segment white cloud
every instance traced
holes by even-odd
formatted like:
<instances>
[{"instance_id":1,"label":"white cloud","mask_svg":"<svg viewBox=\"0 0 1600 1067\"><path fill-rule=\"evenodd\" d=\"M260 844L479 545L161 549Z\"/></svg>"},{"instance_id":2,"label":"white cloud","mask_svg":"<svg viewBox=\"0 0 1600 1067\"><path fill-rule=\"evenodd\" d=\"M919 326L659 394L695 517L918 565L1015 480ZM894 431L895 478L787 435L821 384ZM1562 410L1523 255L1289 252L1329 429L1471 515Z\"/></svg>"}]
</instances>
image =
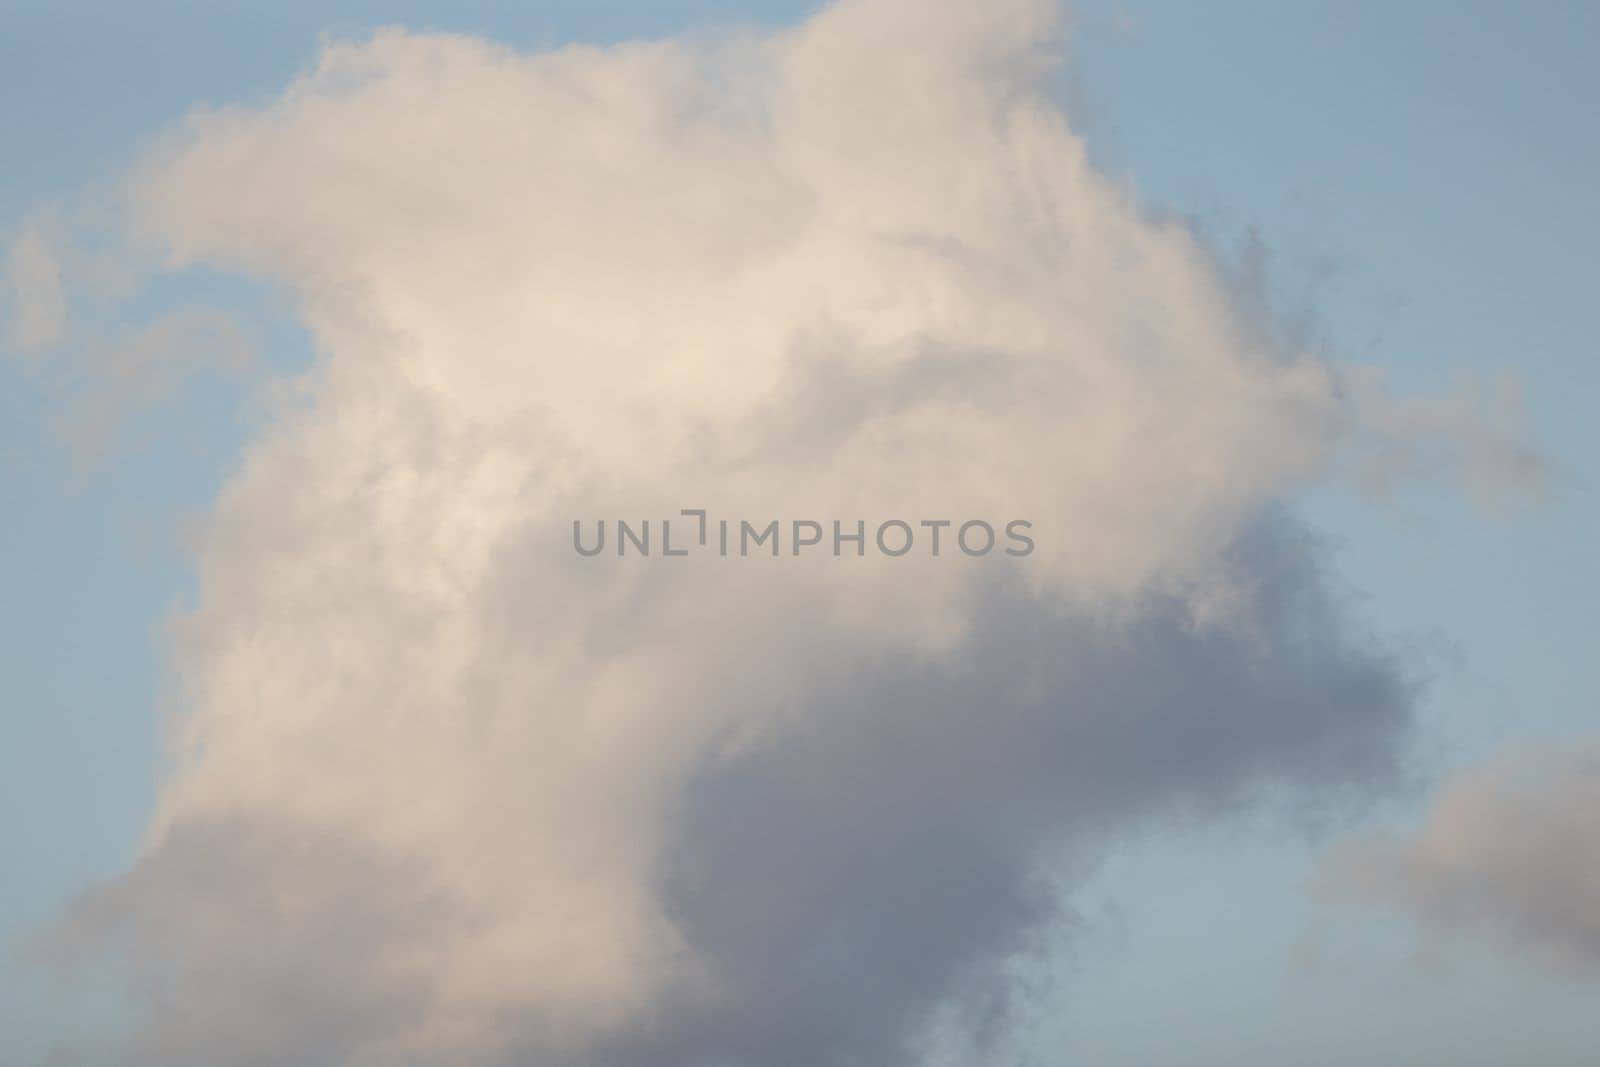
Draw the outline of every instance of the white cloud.
<instances>
[{"instance_id":1,"label":"white cloud","mask_svg":"<svg viewBox=\"0 0 1600 1067\"><path fill-rule=\"evenodd\" d=\"M1349 417L1333 372L1315 359L1266 347L1191 233L1143 214L1123 186L1097 173L1049 93L1056 12L1030 0L976 6L846 0L791 31L705 43L674 41L524 54L466 38L391 33L326 48L316 68L264 107L202 113L156 151L133 185L138 229L183 265L224 266L289 287L322 355L295 407L254 444L211 516L200 559L202 602L180 629L175 763L135 870L91 895L67 925L71 938L131 935L153 1009L141 1046L151 1062L496 1062L511 1056L607 1063L903 1063L932 1010L1005 1001L995 964L1054 914L1035 882L1049 857L1172 804L1220 804L1258 781L1341 782L1383 774L1409 716L1406 688L1390 661L1342 635L1305 537L1278 513L1280 494L1321 470ZM1030 518L1039 550L1025 559L580 560L569 544L572 519L657 517L699 505L736 518Z\"/></svg>"}]
</instances>

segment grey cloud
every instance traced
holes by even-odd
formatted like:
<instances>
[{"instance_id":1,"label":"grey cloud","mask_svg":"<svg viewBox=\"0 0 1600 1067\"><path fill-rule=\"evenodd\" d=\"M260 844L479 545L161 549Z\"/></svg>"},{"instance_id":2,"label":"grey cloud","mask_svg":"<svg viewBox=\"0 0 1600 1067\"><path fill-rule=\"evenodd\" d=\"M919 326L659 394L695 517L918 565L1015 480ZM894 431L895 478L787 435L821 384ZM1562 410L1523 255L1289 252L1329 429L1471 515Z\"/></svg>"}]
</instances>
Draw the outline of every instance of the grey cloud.
<instances>
[{"instance_id":1,"label":"grey cloud","mask_svg":"<svg viewBox=\"0 0 1600 1067\"><path fill-rule=\"evenodd\" d=\"M1327 886L1349 898L1390 909L1414 921L1429 939L1482 938L1541 966L1564 973L1594 976L1600 971L1600 749L1589 748L1505 758L1484 769L1458 775L1446 783L1420 828L1406 835L1349 840L1329 855L1326 871Z\"/></svg>"},{"instance_id":2,"label":"grey cloud","mask_svg":"<svg viewBox=\"0 0 1600 1067\"><path fill-rule=\"evenodd\" d=\"M1010 587L987 592L971 645L938 666L895 660L840 676L805 697L804 722L841 717L836 728L796 731L708 768L690 787L667 875L667 899L689 942L706 950L724 981L707 1005L688 1005L622 1047L593 1057L593 1064L691 1062L768 1067L919 1063L931 1021L952 1008L980 1030L1005 1017L1016 987L1011 965L1065 918L1052 870L1082 871L1099 845L1142 818L1223 811L1270 784L1369 786L1389 780L1409 721L1410 685L1381 654L1351 645L1315 576L1315 555L1287 524L1266 523L1239 546L1235 564L1257 581L1252 604L1260 635L1198 632L1175 604L1154 604L1124 629L1060 613Z\"/></svg>"}]
</instances>

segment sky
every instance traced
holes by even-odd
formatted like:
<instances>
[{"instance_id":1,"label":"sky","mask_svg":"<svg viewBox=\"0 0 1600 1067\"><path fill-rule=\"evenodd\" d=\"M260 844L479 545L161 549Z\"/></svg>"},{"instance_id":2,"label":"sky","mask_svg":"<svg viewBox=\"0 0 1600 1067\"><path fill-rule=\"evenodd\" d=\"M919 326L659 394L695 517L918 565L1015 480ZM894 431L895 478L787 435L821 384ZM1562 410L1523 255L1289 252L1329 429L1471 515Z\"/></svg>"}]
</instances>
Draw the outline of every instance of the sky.
<instances>
[{"instance_id":1,"label":"sky","mask_svg":"<svg viewBox=\"0 0 1600 1067\"><path fill-rule=\"evenodd\" d=\"M0 464L9 520L0 533L0 935L13 950L0 985L0 1041L8 1062L600 1063L1587 1063L1600 1035L1591 1007L1600 949L1591 604L1599 588L1588 295L1599 161L1589 5L1078 3L1060 28L1049 3L1001 3L989 14L881 0L819 5L728 3L207 5L10 4L0 16L0 232L8 247ZM581 568L561 544L572 517L663 515L704 502L730 516L1025 514L1039 526L1040 552L1003 570L928 559L837 566Z\"/></svg>"}]
</instances>

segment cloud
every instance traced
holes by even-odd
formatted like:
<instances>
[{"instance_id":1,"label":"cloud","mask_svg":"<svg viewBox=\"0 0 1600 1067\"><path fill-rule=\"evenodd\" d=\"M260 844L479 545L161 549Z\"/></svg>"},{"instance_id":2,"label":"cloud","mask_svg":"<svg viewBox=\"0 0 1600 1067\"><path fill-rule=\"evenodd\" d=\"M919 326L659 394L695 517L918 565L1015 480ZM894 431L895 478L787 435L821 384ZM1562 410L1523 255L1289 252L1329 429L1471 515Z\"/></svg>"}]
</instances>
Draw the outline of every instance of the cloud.
<instances>
[{"instance_id":1,"label":"cloud","mask_svg":"<svg viewBox=\"0 0 1600 1067\"><path fill-rule=\"evenodd\" d=\"M1356 402L1364 432L1354 437L1350 457L1357 482L1375 493L1389 494L1400 484L1426 477L1449 477L1459 481L1480 501L1491 506L1545 491L1557 477L1560 469L1543 451L1528 442L1523 430L1525 414L1520 382L1509 374L1491 382L1474 382L1458 387L1449 395L1408 402L1395 401L1381 389L1382 376L1370 370L1344 378Z\"/></svg>"},{"instance_id":2,"label":"cloud","mask_svg":"<svg viewBox=\"0 0 1600 1067\"><path fill-rule=\"evenodd\" d=\"M1487 768L1459 775L1447 784L1417 832L1401 837L1371 837L1349 841L1330 854L1327 875L1329 886L1353 898L1385 906L1412 919L1433 938L1449 938L1464 934L1479 934L1547 968L1564 973L1594 974L1600 967L1600 803L1600 749L1588 748L1503 759Z\"/></svg>"},{"instance_id":3,"label":"cloud","mask_svg":"<svg viewBox=\"0 0 1600 1067\"><path fill-rule=\"evenodd\" d=\"M56 344L64 333L66 317L66 300L62 282L62 266L48 232L46 220L36 218L29 221L12 243L7 254L6 273L10 291L11 315L8 340L18 351L26 355L33 355Z\"/></svg>"},{"instance_id":4,"label":"cloud","mask_svg":"<svg viewBox=\"0 0 1600 1067\"><path fill-rule=\"evenodd\" d=\"M200 603L177 632L173 766L134 868L85 897L58 933L63 946L126 945L151 1011L134 1050L147 1063L723 1063L743 1067L915 1061L933 1019L954 1014L980 1035L1004 1026L1015 992L1008 966L1062 916L1050 879L1085 865L1110 834L1174 810L1222 811L1275 787L1335 788L1387 780L1411 717L1405 672L1345 623L1313 539L1283 509L1284 494L1321 473L1353 422L1345 389L1325 362L1266 341L1201 243L1096 171L1049 92L1059 42L1053 5L1021 0L979 6L846 0L783 32L522 53L471 38L391 32L325 47L316 68L263 107L201 112L154 150L130 185L136 232L182 266L226 267L289 290L321 356L222 492L199 549ZM581 559L571 549L572 520L673 517L690 506L737 519L1029 519L1038 549L1027 557Z\"/></svg>"},{"instance_id":5,"label":"cloud","mask_svg":"<svg viewBox=\"0 0 1600 1067\"><path fill-rule=\"evenodd\" d=\"M59 425L64 437L82 460L104 458L121 425L133 414L154 405L181 382L206 371L242 374L256 359L255 345L237 318L216 308L195 305L164 313L118 337L85 346L78 354L83 365Z\"/></svg>"},{"instance_id":6,"label":"cloud","mask_svg":"<svg viewBox=\"0 0 1600 1067\"><path fill-rule=\"evenodd\" d=\"M55 427L75 456L83 465L110 457L123 427L132 417L154 408L181 385L209 371L241 376L255 360L255 344L245 323L233 312L199 302L152 311L133 303L135 297L148 296L147 282L163 273L147 261L149 253L116 235L100 233L92 213L82 209L64 214L39 212L26 223L7 254L12 310L9 341L17 354L38 365L30 367L43 395L56 410ZM37 360L47 349L51 356L46 364ZM70 303L75 313L70 324L66 313Z\"/></svg>"}]
</instances>

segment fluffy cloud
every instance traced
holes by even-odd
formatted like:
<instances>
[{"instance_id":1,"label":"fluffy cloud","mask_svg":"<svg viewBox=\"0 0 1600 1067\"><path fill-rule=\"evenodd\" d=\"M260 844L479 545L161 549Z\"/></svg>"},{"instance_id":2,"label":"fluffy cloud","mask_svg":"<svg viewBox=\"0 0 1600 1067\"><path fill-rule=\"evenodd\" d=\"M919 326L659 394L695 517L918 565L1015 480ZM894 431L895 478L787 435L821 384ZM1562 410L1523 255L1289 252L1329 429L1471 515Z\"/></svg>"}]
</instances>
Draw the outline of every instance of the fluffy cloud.
<instances>
[{"instance_id":1,"label":"fluffy cloud","mask_svg":"<svg viewBox=\"0 0 1600 1067\"><path fill-rule=\"evenodd\" d=\"M78 945L126 941L151 1010L136 1051L152 1063L716 1063L750 1066L915 1062L930 1019L954 1014L982 1034L1007 1015L1008 965L1058 914L1049 879L1134 819L1234 804L1264 785L1332 786L1386 776L1409 717L1408 688L1392 661L1346 632L1311 541L1282 510L1281 496L1324 466L1354 416L1332 369L1271 342L1185 227L1143 214L1123 186L1096 172L1047 89L1058 40L1054 6L1030 0L973 5L847 0L782 33L522 54L473 39L394 32L325 48L317 67L264 107L202 113L162 144L130 186L136 229L177 265L223 266L289 289L321 355L290 407L252 448L211 515L199 559L202 600L180 629L173 765L136 866L80 903L60 935ZM663 517L691 506L738 519L1031 519L1037 550L1026 557L580 559L570 541L572 519Z\"/></svg>"},{"instance_id":2,"label":"fluffy cloud","mask_svg":"<svg viewBox=\"0 0 1600 1067\"><path fill-rule=\"evenodd\" d=\"M1600 968L1600 749L1511 758L1449 781L1418 832L1403 838L1371 838L1347 843L1333 854L1329 868L1331 883L1362 899L1390 907L1415 920L1432 938L1479 933L1553 970L1592 973Z\"/></svg>"}]
</instances>

